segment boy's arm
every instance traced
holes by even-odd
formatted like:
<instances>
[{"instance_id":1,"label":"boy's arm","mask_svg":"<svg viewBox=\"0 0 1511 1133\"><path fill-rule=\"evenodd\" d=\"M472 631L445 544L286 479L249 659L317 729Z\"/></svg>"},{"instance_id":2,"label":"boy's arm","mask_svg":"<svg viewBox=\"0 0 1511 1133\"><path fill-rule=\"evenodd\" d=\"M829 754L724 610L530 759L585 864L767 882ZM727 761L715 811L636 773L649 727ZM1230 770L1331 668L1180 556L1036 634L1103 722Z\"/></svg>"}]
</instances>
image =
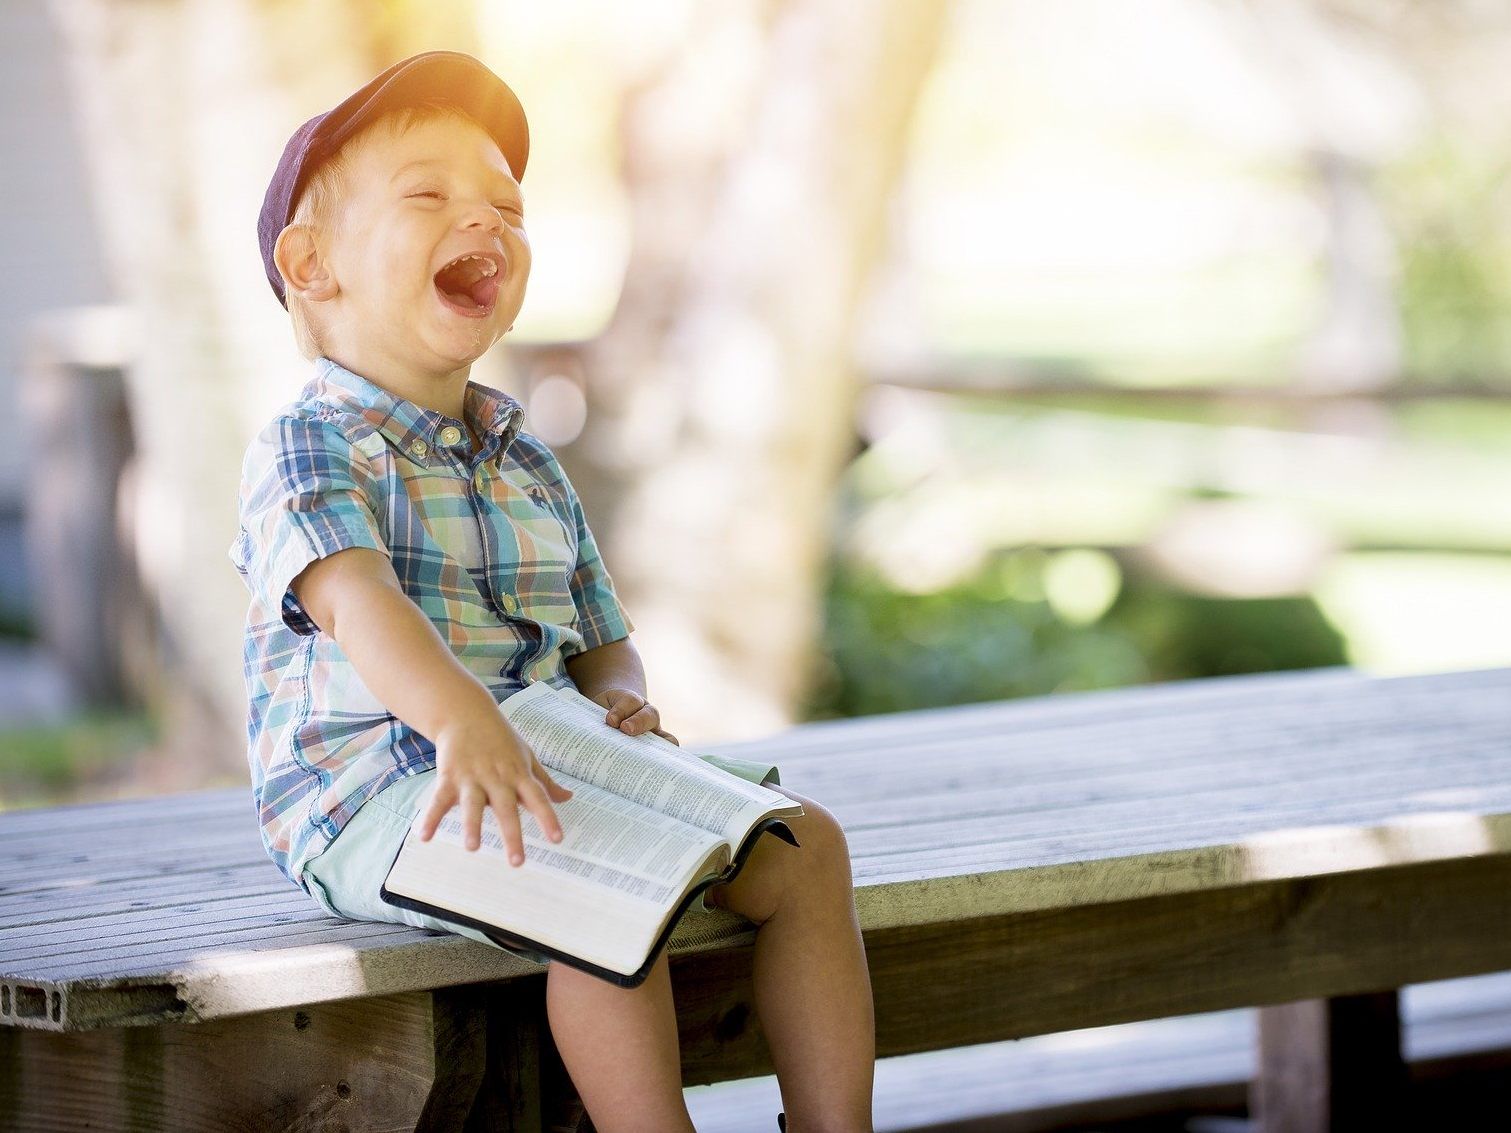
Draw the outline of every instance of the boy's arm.
<instances>
[{"instance_id":1,"label":"boy's arm","mask_svg":"<svg viewBox=\"0 0 1511 1133\"><path fill-rule=\"evenodd\" d=\"M528 807L552 842L562 840L561 828L551 803L565 801L572 793L557 784L500 710L490 691L460 663L423 611L405 594L386 554L364 547L350 547L309 563L290 585L314 624L335 639L367 686L394 715L436 744L437 786L427 810L415 821L422 840L428 840L439 822L454 806L460 806L467 850L479 848L482 810L490 806L496 814L512 864L521 865L524 859L517 805Z\"/></svg>"},{"instance_id":2,"label":"boy's arm","mask_svg":"<svg viewBox=\"0 0 1511 1133\"><path fill-rule=\"evenodd\" d=\"M628 637L627 637L574 654L564 661L567 673L582 694L609 709L604 722L631 735L652 731L675 744L679 742L676 737L660 727L659 711L646 700L646 682L642 660Z\"/></svg>"},{"instance_id":3,"label":"boy's arm","mask_svg":"<svg viewBox=\"0 0 1511 1133\"><path fill-rule=\"evenodd\" d=\"M603 693L611 689L629 689L644 698L646 683L642 660L628 637L588 649L566 658L565 665L568 674L581 693L590 699L596 699Z\"/></svg>"},{"instance_id":4,"label":"boy's arm","mask_svg":"<svg viewBox=\"0 0 1511 1133\"><path fill-rule=\"evenodd\" d=\"M316 625L338 642L364 682L390 712L434 742L444 728L472 716L502 716L489 690L459 661L421 609L404 592L386 554L366 548L352 547L311 562L291 583L294 594Z\"/></svg>"}]
</instances>

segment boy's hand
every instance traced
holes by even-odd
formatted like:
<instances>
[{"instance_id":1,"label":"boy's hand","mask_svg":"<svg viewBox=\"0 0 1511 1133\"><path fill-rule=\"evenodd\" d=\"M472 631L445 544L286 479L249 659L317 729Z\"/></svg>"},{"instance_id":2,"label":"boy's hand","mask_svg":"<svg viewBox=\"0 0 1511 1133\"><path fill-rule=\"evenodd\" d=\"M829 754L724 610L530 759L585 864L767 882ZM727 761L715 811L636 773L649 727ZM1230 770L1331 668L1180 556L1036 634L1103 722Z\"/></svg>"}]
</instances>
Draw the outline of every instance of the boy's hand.
<instances>
[{"instance_id":1,"label":"boy's hand","mask_svg":"<svg viewBox=\"0 0 1511 1133\"><path fill-rule=\"evenodd\" d=\"M498 820L511 865L523 865L524 857L518 805L527 806L549 839L558 843L563 837L552 803L568 801L573 792L554 781L529 746L501 713L460 720L440 732L436 737L437 759L436 785L430 804L419 820L420 840L429 840L437 824L454 806L461 805L466 849L475 850L480 844L484 808L491 806Z\"/></svg>"},{"instance_id":2,"label":"boy's hand","mask_svg":"<svg viewBox=\"0 0 1511 1133\"><path fill-rule=\"evenodd\" d=\"M636 735L650 731L679 746L677 738L659 727L660 719L658 710L636 691L623 688L609 688L590 698L608 709L605 721L609 726L618 728L627 734Z\"/></svg>"}]
</instances>

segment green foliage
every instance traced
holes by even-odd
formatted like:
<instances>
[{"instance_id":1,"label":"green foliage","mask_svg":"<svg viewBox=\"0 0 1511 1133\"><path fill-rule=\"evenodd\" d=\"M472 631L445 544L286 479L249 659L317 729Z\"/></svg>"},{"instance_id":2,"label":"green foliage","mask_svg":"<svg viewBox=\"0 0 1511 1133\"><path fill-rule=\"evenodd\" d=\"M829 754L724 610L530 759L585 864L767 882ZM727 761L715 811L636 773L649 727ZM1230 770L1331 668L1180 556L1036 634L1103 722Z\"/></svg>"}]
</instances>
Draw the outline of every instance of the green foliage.
<instances>
[{"instance_id":1,"label":"green foliage","mask_svg":"<svg viewBox=\"0 0 1511 1133\"><path fill-rule=\"evenodd\" d=\"M4 606L0 606L0 639L30 642L37 638L35 628L29 616L23 612Z\"/></svg>"},{"instance_id":2,"label":"green foliage","mask_svg":"<svg viewBox=\"0 0 1511 1133\"><path fill-rule=\"evenodd\" d=\"M1116 628L1136 642L1153 680L1162 681L1348 664L1344 638L1325 618L1311 596L1239 599L1195 595L1151 585L1126 588L1102 620L1110 628Z\"/></svg>"},{"instance_id":3,"label":"green foliage","mask_svg":"<svg viewBox=\"0 0 1511 1133\"><path fill-rule=\"evenodd\" d=\"M1072 625L1061 619L1047 600L1033 596L1035 579L1022 576L1043 566L1044 557L1031 548L1001 553L973 579L938 592L916 595L899 592L874 572L846 564L837 565L828 582L820 664L804 719L845 717L1198 677L1345 664L1344 642L1309 597L1222 599L1185 594L1147 577L1128 576L1116 602L1091 625Z\"/></svg>"},{"instance_id":4,"label":"green foliage","mask_svg":"<svg viewBox=\"0 0 1511 1133\"><path fill-rule=\"evenodd\" d=\"M1507 236L1509 214L1505 199L1506 160L1496 151L1461 144L1447 136L1436 136L1417 156L1392 168L1382 178L1382 195L1399 243L1401 259L1399 297L1406 340L1406 370L1421 384L1452 380L1488 385L1511 368L1511 242Z\"/></svg>"},{"instance_id":5,"label":"green foliage","mask_svg":"<svg viewBox=\"0 0 1511 1133\"><path fill-rule=\"evenodd\" d=\"M146 713L97 710L85 712L55 724L0 731L0 809L47 805L64 802L79 785L110 774L137 753L158 741L158 728L153 718Z\"/></svg>"}]
</instances>

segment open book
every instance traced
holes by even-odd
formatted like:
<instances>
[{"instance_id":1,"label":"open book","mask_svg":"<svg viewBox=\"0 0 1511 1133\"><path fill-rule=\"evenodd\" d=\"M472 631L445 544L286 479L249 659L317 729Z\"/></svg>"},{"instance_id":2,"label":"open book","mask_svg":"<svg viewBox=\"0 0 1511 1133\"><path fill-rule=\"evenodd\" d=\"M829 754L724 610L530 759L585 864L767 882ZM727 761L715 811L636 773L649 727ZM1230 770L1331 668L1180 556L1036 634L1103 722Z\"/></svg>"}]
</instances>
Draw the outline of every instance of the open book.
<instances>
[{"instance_id":1,"label":"open book","mask_svg":"<svg viewBox=\"0 0 1511 1133\"><path fill-rule=\"evenodd\" d=\"M553 802L564 840L552 844L529 809L518 807L525 861L511 866L494 811L483 810L479 849L467 850L459 806L439 820L430 840L422 841L413 826L398 850L379 895L385 902L478 928L506 947L530 949L628 988L642 984L676 925L701 891L735 877L764 829L798 846L784 818L803 815L803 808L788 797L713 766L652 732L631 736L605 723L606 708L576 692L537 681L506 698L499 707L557 781L574 792L569 801Z\"/></svg>"}]
</instances>

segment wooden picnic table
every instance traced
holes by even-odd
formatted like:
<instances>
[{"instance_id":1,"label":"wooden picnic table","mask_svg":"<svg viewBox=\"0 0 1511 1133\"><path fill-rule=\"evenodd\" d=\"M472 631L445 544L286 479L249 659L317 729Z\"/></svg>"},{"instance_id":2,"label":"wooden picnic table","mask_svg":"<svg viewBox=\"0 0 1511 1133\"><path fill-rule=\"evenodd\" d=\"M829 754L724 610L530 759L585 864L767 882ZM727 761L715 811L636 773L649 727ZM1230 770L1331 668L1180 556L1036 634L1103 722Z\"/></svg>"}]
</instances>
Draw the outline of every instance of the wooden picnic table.
<instances>
[{"instance_id":1,"label":"wooden picnic table","mask_svg":"<svg viewBox=\"0 0 1511 1133\"><path fill-rule=\"evenodd\" d=\"M1162 684L806 724L765 739L715 749L778 761L784 784L825 803L846 827L871 971L881 1056L1259 1004L1261 1068L1251 1100L1266 1129L1304 1132L1400 1114L1404 1088L1396 988L1511 967L1511 668L1384 678L1336 668ZM456 935L329 918L282 878L263 854L245 789L0 814L0 1111L15 1129L541 1128L570 1120L569 1088L548 1039L540 968ZM686 1084L766 1074L772 1069L751 1005L752 925L714 909L683 924L671 949Z\"/></svg>"}]
</instances>

